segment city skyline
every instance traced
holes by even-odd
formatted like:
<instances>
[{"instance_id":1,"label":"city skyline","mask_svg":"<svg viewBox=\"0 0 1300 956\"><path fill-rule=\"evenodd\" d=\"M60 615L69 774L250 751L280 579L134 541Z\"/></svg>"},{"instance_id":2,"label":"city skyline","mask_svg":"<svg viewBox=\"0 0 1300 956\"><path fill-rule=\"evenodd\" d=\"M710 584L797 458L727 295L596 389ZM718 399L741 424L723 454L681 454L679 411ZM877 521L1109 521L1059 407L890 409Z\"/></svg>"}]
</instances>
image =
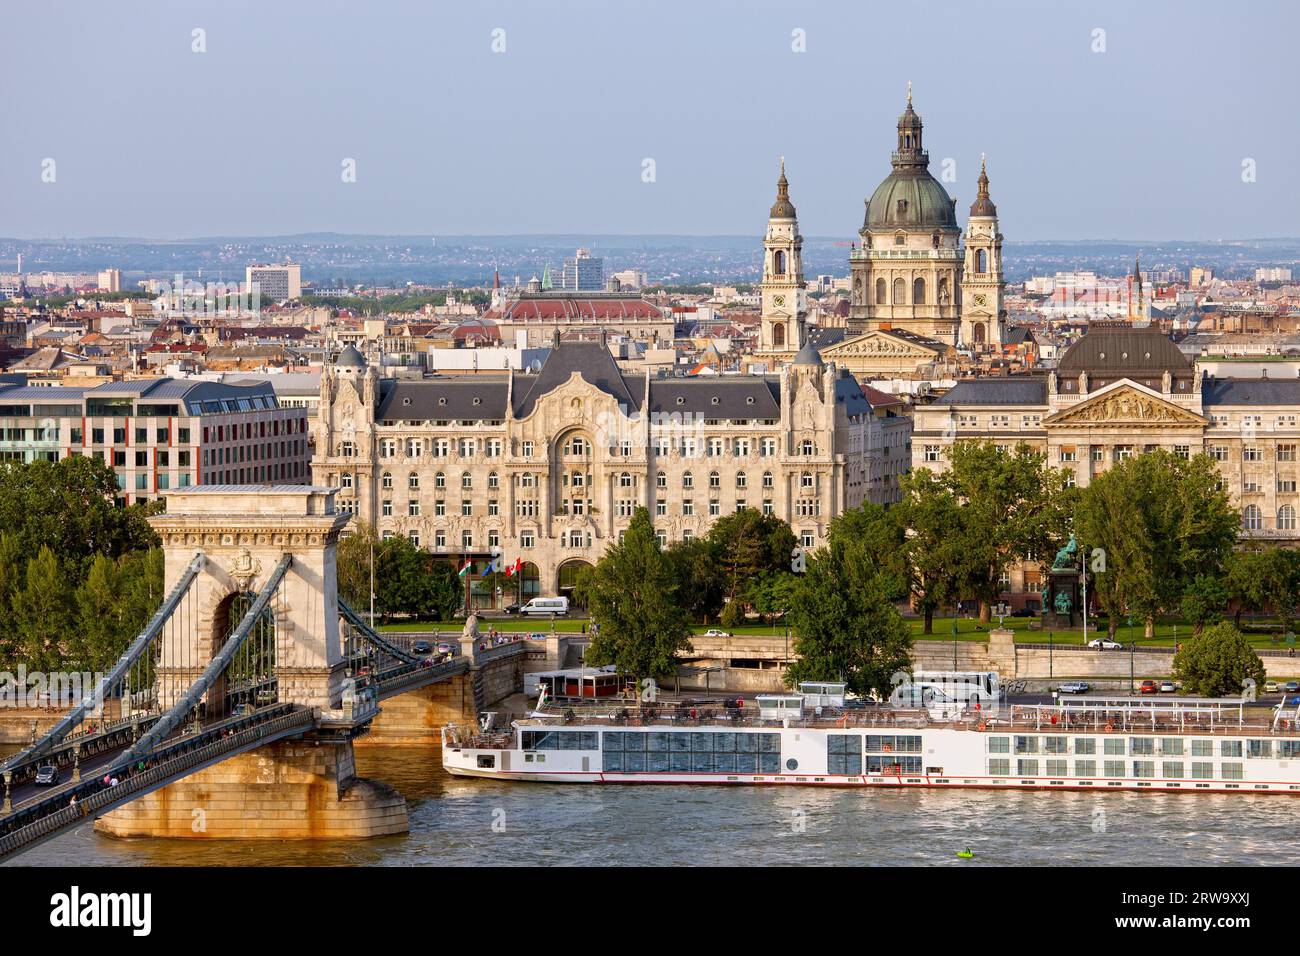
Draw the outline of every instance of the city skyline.
<instances>
[{"instance_id":1,"label":"city skyline","mask_svg":"<svg viewBox=\"0 0 1300 956\"><path fill-rule=\"evenodd\" d=\"M963 208L972 200L982 152L1009 240L1178 236L1190 240L1292 236L1300 202L1283 173L1300 149L1300 131L1285 122L1285 44L1298 15L1279 3L1255 4L1252 18L1205 6L1103 4L1049 12L1016 1L979 9L941 3L903 9L751 4L740 19L730 7L633 12L623 33L608 37L598 5L566 3L427 11L402 3L354 17L346 6L258 9L259 30L248 30L249 4L195 5L125 27L109 10L66 3L56 24L43 10L23 9L10 16L15 35L61 29L64 55L79 68L51 74L34 45L16 44L0 69L16 95L0 106L0 122L23 133L0 161L7 212L0 233L23 238L110 236L173 238L327 233L369 235L749 235L759 231L781 155L808 235L854 237L864 197L887 171L894 125L910 80L926 129L932 169ZM879 44L879 35L912 36L924 24L920 44Z\"/></svg>"}]
</instances>

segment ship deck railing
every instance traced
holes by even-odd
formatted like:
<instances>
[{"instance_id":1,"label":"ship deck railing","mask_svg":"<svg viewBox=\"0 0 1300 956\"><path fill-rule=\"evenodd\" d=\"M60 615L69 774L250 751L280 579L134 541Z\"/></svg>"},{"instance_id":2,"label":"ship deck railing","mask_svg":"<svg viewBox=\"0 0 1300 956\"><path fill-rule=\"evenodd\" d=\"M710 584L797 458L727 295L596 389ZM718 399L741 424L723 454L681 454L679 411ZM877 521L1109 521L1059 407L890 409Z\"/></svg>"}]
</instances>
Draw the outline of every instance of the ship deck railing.
<instances>
[{"instance_id":1,"label":"ship deck railing","mask_svg":"<svg viewBox=\"0 0 1300 956\"><path fill-rule=\"evenodd\" d=\"M473 749L513 749L513 732L506 727L581 727L604 728L635 727L691 728L704 726L774 730L784 728L882 730L951 729L992 733L1063 733L1168 734L1206 736L1300 737L1300 707L1267 709L1238 699L1168 698L1157 701L1123 698L1108 698L1045 704L992 705L951 717L936 717L921 709L880 708L844 709L824 708L821 716L765 720L750 710L710 707L611 708L608 704L566 708L560 713L507 717L487 734L476 728L452 729L457 745Z\"/></svg>"}]
</instances>

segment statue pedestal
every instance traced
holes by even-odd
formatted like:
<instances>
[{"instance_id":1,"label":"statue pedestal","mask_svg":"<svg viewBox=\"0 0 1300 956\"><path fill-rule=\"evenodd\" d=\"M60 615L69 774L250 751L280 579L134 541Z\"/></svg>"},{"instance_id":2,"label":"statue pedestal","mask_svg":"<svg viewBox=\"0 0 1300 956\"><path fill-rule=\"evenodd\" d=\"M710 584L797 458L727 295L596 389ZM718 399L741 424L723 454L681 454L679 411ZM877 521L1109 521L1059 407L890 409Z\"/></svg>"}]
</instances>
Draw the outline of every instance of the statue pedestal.
<instances>
[{"instance_id":1,"label":"statue pedestal","mask_svg":"<svg viewBox=\"0 0 1300 956\"><path fill-rule=\"evenodd\" d=\"M1068 569L1054 569L1049 572L1043 608L1043 626L1050 629L1059 630L1073 629L1081 620L1082 611L1079 574L1078 570Z\"/></svg>"}]
</instances>

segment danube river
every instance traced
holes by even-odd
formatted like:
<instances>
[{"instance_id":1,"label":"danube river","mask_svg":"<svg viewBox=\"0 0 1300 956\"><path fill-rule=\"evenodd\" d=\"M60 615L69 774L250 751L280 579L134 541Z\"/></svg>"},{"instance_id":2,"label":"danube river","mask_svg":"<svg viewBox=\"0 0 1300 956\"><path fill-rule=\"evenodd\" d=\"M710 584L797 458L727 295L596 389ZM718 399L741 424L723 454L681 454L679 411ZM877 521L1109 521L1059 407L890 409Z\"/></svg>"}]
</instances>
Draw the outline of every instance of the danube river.
<instances>
[{"instance_id":1,"label":"danube river","mask_svg":"<svg viewBox=\"0 0 1300 956\"><path fill-rule=\"evenodd\" d=\"M373 841L317 842L118 840L94 834L90 825L34 849L9 865L147 866L152 865L619 865L886 865L1077 864L1144 865L1293 864L1293 837L1300 806L1293 797L1247 795L960 791L821 789L806 787L622 786L524 784L454 778L441 771L438 748L357 748L358 773L389 782L403 792L410 805L410 834ZM975 859L958 859L955 854L969 846Z\"/></svg>"}]
</instances>

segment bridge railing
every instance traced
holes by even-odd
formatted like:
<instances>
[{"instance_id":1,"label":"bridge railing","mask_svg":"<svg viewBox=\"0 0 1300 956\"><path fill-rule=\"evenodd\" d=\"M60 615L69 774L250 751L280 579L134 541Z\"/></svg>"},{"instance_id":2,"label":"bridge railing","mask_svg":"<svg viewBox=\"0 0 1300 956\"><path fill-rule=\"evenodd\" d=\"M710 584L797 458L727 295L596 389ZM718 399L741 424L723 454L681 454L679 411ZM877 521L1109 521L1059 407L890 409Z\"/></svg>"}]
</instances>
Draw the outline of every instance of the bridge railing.
<instances>
[{"instance_id":1,"label":"bridge railing","mask_svg":"<svg viewBox=\"0 0 1300 956\"><path fill-rule=\"evenodd\" d=\"M125 774L115 787L98 781L84 783L73 790L21 811L21 817L33 818L0 838L0 859L30 847L88 819L102 814L219 759L281 737L303 732L314 726L315 716L311 710L296 707L281 708L243 719L244 726L227 735L225 728L214 728L200 737L184 739L149 756L150 766L144 770ZM78 803L58 806L71 796L78 797Z\"/></svg>"}]
</instances>

